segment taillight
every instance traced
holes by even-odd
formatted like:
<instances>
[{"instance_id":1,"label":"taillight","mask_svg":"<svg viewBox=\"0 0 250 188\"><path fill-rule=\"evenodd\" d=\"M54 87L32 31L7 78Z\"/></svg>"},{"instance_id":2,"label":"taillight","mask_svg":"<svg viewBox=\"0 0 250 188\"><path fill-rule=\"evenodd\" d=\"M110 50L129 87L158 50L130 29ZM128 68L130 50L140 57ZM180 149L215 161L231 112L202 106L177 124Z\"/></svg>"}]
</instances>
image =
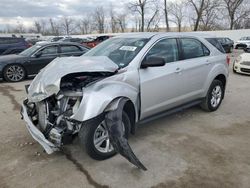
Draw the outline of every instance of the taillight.
<instances>
[{"instance_id":1,"label":"taillight","mask_svg":"<svg viewBox=\"0 0 250 188\"><path fill-rule=\"evenodd\" d=\"M229 55L227 55L226 60L226 61L229 66L230 62L230 58Z\"/></svg>"}]
</instances>

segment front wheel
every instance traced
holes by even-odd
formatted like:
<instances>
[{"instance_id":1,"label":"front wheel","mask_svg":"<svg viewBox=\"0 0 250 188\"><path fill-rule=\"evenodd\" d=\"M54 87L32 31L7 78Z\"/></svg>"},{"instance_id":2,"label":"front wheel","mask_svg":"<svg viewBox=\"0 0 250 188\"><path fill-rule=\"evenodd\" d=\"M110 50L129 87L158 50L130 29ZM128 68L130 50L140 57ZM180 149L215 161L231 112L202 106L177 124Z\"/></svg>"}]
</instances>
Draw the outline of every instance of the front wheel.
<instances>
[{"instance_id":1,"label":"front wheel","mask_svg":"<svg viewBox=\"0 0 250 188\"><path fill-rule=\"evenodd\" d=\"M84 148L91 158L98 160L104 160L109 158L115 155L116 153L111 143L110 142L108 131L104 119L100 124L96 124L92 122L86 124L82 126L79 132L79 137L80 143L82 146ZM128 137L130 130L131 125L130 120L128 116L124 111L123 114L122 120L126 138L128 138Z\"/></svg>"},{"instance_id":2,"label":"front wheel","mask_svg":"<svg viewBox=\"0 0 250 188\"><path fill-rule=\"evenodd\" d=\"M221 81L219 80L214 80L211 84L208 91L207 96L206 96L201 104L202 109L206 110L207 111L214 111L218 109L222 101L224 94L224 87Z\"/></svg>"},{"instance_id":3,"label":"front wheel","mask_svg":"<svg viewBox=\"0 0 250 188\"><path fill-rule=\"evenodd\" d=\"M21 81L25 78L26 74L25 69L20 65L9 65L4 69L3 73L4 79L9 82L17 82Z\"/></svg>"}]
</instances>

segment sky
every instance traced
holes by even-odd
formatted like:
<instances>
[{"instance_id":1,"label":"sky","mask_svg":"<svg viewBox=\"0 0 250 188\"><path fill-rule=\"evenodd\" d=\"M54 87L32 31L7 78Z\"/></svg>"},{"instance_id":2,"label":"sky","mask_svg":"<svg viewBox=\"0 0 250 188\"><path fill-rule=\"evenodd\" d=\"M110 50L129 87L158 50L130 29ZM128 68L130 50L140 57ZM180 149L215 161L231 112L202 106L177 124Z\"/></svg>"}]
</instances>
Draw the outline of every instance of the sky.
<instances>
[{"instance_id":1,"label":"sky","mask_svg":"<svg viewBox=\"0 0 250 188\"><path fill-rule=\"evenodd\" d=\"M80 17L94 11L97 6L102 6L107 9L112 5L117 12L122 11L123 7L131 0L0 0L0 5L1 9L0 14L0 29L2 29L8 25L15 25L19 23L23 23L27 27L32 26L35 20L45 18L59 18L65 16Z\"/></svg>"}]
</instances>

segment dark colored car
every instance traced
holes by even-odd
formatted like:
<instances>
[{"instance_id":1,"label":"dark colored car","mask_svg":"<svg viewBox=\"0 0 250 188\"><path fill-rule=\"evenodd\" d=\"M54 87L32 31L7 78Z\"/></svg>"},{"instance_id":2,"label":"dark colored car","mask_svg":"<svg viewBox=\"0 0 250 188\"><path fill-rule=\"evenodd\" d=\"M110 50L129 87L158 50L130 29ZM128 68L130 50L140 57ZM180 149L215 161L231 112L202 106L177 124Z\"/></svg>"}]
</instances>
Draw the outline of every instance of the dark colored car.
<instances>
[{"instance_id":1,"label":"dark colored car","mask_svg":"<svg viewBox=\"0 0 250 188\"><path fill-rule=\"evenodd\" d=\"M14 54L19 53L28 48L33 44L28 43L24 38L8 37L0 37L0 55Z\"/></svg>"},{"instance_id":2,"label":"dark colored car","mask_svg":"<svg viewBox=\"0 0 250 188\"><path fill-rule=\"evenodd\" d=\"M234 47L234 41L228 38L220 37L222 38L218 38L219 43L220 42L226 53L231 53Z\"/></svg>"},{"instance_id":3,"label":"dark colored car","mask_svg":"<svg viewBox=\"0 0 250 188\"><path fill-rule=\"evenodd\" d=\"M7 81L13 82L17 82L22 80L29 76L37 74L40 70L48 64L57 57L79 56L85 53L90 49L77 43L55 42L53 43L37 44L25 50L17 55L6 55L0 57L0 77L5 79Z\"/></svg>"},{"instance_id":4,"label":"dark colored car","mask_svg":"<svg viewBox=\"0 0 250 188\"><path fill-rule=\"evenodd\" d=\"M82 44L86 43L85 42L85 40L80 38L66 38L58 40L61 42L74 42Z\"/></svg>"},{"instance_id":5,"label":"dark colored car","mask_svg":"<svg viewBox=\"0 0 250 188\"><path fill-rule=\"evenodd\" d=\"M89 48L93 48L94 47L100 43L112 37L113 36L100 36L95 39L91 41L87 42L85 42L85 45L89 47Z\"/></svg>"}]
</instances>

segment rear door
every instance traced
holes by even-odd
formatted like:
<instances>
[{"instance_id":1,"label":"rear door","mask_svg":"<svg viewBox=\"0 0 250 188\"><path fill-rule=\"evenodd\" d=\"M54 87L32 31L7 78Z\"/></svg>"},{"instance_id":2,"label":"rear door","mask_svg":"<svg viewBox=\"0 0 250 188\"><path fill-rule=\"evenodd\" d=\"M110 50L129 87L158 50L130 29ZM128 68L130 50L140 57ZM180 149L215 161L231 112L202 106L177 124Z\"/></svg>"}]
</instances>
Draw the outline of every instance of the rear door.
<instances>
[{"instance_id":1,"label":"rear door","mask_svg":"<svg viewBox=\"0 0 250 188\"><path fill-rule=\"evenodd\" d=\"M184 93L185 93L183 97L184 101L186 102L200 98L204 91L205 87L205 83L209 73L212 67L213 61L213 59L211 58L209 49L205 46L202 42L195 38L180 38L181 49L182 53L182 67L183 81L185 84L183 85Z\"/></svg>"}]
</instances>

